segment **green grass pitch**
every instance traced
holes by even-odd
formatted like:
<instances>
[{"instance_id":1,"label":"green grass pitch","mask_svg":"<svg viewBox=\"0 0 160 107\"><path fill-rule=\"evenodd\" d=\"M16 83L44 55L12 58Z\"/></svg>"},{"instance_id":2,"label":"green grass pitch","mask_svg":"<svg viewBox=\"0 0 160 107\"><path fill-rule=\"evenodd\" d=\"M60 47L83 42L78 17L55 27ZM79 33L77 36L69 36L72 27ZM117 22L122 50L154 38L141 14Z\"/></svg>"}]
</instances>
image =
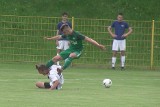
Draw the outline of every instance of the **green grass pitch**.
<instances>
[{"instance_id":1,"label":"green grass pitch","mask_svg":"<svg viewBox=\"0 0 160 107\"><path fill-rule=\"evenodd\" d=\"M64 73L65 82L62 90L57 91L50 91L42 89L35 88L35 81L48 81L45 76L38 74L33 65L29 64L2 64L1 62L0 67L0 107L159 107L160 103L160 71L149 71L127 70L123 71L117 70L114 71L106 69L93 69L71 68L67 69ZM103 88L102 81L106 78L110 78L114 84L109 88Z\"/></svg>"}]
</instances>

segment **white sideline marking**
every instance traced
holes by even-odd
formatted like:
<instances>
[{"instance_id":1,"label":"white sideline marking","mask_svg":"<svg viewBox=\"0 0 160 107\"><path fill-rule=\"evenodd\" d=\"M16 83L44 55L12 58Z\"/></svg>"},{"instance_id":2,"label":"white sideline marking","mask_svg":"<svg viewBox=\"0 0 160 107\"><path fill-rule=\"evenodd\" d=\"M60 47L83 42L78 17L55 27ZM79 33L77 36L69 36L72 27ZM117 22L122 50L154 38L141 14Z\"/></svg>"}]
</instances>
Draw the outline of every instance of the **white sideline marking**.
<instances>
[{"instance_id":1,"label":"white sideline marking","mask_svg":"<svg viewBox=\"0 0 160 107\"><path fill-rule=\"evenodd\" d=\"M2 67L0 70L15 70L11 68L6 68L2 69Z\"/></svg>"},{"instance_id":2,"label":"white sideline marking","mask_svg":"<svg viewBox=\"0 0 160 107\"><path fill-rule=\"evenodd\" d=\"M36 78L34 79L0 79L0 82L13 81L32 81L43 80L47 80L47 77L46 79ZM83 81L81 80L86 81L86 80L89 81L93 81L97 80L100 81L98 80L102 81L104 79L95 79L83 78L85 79L82 78L80 79L65 79L63 80L70 81ZM124 81L129 80L141 81L144 80L142 81L146 80L149 80L150 82L150 79L117 79L120 80ZM160 78L156 78L158 79L153 79L151 80L159 81L160 79Z\"/></svg>"}]
</instances>

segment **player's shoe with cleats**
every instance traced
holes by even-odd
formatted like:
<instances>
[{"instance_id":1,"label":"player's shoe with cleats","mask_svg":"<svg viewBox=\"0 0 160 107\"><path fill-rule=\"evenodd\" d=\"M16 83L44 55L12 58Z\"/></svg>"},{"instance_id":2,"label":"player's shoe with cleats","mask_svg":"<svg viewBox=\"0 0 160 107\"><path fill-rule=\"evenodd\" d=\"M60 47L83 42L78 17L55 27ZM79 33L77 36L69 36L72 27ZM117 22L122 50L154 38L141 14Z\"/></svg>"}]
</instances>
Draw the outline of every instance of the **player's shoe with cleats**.
<instances>
[{"instance_id":1,"label":"player's shoe with cleats","mask_svg":"<svg viewBox=\"0 0 160 107\"><path fill-rule=\"evenodd\" d=\"M123 67L121 67L121 71L125 70L125 68Z\"/></svg>"},{"instance_id":2,"label":"player's shoe with cleats","mask_svg":"<svg viewBox=\"0 0 160 107\"><path fill-rule=\"evenodd\" d=\"M112 67L112 70L115 70L115 67Z\"/></svg>"}]
</instances>

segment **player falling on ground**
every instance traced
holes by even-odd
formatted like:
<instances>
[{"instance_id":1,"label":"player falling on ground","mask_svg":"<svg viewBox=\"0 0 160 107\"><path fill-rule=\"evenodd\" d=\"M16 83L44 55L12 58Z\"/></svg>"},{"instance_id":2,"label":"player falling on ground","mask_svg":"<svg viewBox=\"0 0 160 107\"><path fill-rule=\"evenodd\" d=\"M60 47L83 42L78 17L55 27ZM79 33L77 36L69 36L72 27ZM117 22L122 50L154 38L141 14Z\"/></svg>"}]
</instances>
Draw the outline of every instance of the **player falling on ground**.
<instances>
[{"instance_id":1,"label":"player falling on ground","mask_svg":"<svg viewBox=\"0 0 160 107\"><path fill-rule=\"evenodd\" d=\"M52 57L54 58L50 60L46 65L48 68L54 64L58 61L63 60L65 60L65 62L61 69L58 69L59 72L62 72L64 70L71 64L72 60L73 60L80 57L83 49L83 40L92 44L103 50L105 50L105 46L98 43L94 40L88 37L83 35L78 32L71 29L68 25L69 24L64 24L61 26L61 30L63 33L60 37L59 35L52 37L53 40L57 40L63 38L67 38L70 42L70 46L67 50L63 51L58 55L54 57ZM46 37L45 38L46 40Z\"/></svg>"},{"instance_id":2,"label":"player falling on ground","mask_svg":"<svg viewBox=\"0 0 160 107\"><path fill-rule=\"evenodd\" d=\"M125 58L126 42L126 38L130 33L131 35L132 29L133 28L129 27L129 25L124 21L123 20L123 14L121 13L119 13L117 17L117 20L113 22L111 26L108 27L108 30L110 34L113 38L112 51L113 51L112 60L112 69L115 69L116 57L116 55L120 48L121 56L121 70L125 69L124 68L125 62ZM115 33L113 33L111 28L114 28L115 29ZM125 31L127 28L128 30L128 31L126 34Z\"/></svg>"},{"instance_id":3,"label":"player falling on ground","mask_svg":"<svg viewBox=\"0 0 160 107\"><path fill-rule=\"evenodd\" d=\"M64 79L62 73L58 74L57 69L57 68L61 68L61 66L57 65L53 65L49 68L45 67L47 66L43 64L39 65L36 65L36 68L40 74L47 75L50 80L50 82L36 82L36 86L39 88L43 88L51 90L60 89L62 88L62 84L64 83Z\"/></svg>"}]
</instances>

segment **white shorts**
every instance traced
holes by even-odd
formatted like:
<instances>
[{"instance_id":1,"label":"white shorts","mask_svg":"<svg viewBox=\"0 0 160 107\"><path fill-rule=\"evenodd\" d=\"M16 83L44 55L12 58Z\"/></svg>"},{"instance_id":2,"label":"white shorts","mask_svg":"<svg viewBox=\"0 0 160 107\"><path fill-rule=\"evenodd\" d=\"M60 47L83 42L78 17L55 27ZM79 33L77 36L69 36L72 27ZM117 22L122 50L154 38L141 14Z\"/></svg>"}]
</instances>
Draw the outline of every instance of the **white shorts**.
<instances>
[{"instance_id":1,"label":"white shorts","mask_svg":"<svg viewBox=\"0 0 160 107\"><path fill-rule=\"evenodd\" d=\"M65 40L59 40L58 43L59 44L56 48L61 50L65 50L69 48L69 41Z\"/></svg>"},{"instance_id":2,"label":"white shorts","mask_svg":"<svg viewBox=\"0 0 160 107\"><path fill-rule=\"evenodd\" d=\"M59 85L55 88L58 89L62 89L62 84L63 86L64 82L63 74L60 75L56 74L52 74L50 77L50 83L49 83L51 87L54 83L54 81L58 80L59 81ZM52 75L52 79L51 77ZM54 78L54 79L53 80L53 78Z\"/></svg>"},{"instance_id":3,"label":"white shorts","mask_svg":"<svg viewBox=\"0 0 160 107\"><path fill-rule=\"evenodd\" d=\"M120 51L118 50L122 51L125 51L126 49L126 40L125 39L123 40L115 40L114 38L112 46L112 51Z\"/></svg>"}]
</instances>

